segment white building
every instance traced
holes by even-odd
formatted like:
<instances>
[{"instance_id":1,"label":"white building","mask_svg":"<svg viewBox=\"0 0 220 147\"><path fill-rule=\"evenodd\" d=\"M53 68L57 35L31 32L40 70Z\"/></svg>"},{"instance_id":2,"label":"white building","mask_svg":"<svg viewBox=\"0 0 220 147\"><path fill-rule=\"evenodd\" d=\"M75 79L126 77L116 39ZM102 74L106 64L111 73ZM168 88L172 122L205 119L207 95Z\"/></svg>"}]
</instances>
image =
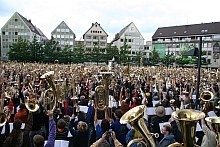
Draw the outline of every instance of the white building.
<instances>
[{"instance_id":1,"label":"white building","mask_svg":"<svg viewBox=\"0 0 220 147\"><path fill-rule=\"evenodd\" d=\"M146 44L144 45L143 56L145 56L147 58L151 57L150 56L150 54L152 50L152 41L146 41Z\"/></svg>"},{"instance_id":2,"label":"white building","mask_svg":"<svg viewBox=\"0 0 220 147\"><path fill-rule=\"evenodd\" d=\"M141 34L138 29L132 21L130 24L123 28L120 32L115 35L115 37L112 42L112 46L116 46L120 51L120 48L124 45L125 41L126 43L129 47L130 54L131 56L135 56L139 54L139 53L143 55L144 47L144 39L142 35Z\"/></svg>"},{"instance_id":3,"label":"white building","mask_svg":"<svg viewBox=\"0 0 220 147\"><path fill-rule=\"evenodd\" d=\"M76 38L74 33L67 25L63 20L51 33L51 36L53 36L54 40L58 42L60 47L63 49L63 48L68 47L73 48L73 47L75 44L75 38Z\"/></svg>"},{"instance_id":4,"label":"white building","mask_svg":"<svg viewBox=\"0 0 220 147\"><path fill-rule=\"evenodd\" d=\"M97 23L92 23L92 25L86 32L83 36L84 42L84 46L87 52L91 51L95 48L100 48L102 52L105 52L105 50L107 46L107 39L108 35L102 27L96 22Z\"/></svg>"},{"instance_id":5,"label":"white building","mask_svg":"<svg viewBox=\"0 0 220 147\"><path fill-rule=\"evenodd\" d=\"M16 11L13 15L6 23L1 29L1 59L4 60L8 60L8 56L7 54L10 48L10 45L12 45L12 43L17 42L19 37L23 39L25 39L31 41L36 37L36 38L38 42L43 42L48 39L46 37L41 30L32 24L31 20L29 20L27 19L17 12Z\"/></svg>"}]
</instances>

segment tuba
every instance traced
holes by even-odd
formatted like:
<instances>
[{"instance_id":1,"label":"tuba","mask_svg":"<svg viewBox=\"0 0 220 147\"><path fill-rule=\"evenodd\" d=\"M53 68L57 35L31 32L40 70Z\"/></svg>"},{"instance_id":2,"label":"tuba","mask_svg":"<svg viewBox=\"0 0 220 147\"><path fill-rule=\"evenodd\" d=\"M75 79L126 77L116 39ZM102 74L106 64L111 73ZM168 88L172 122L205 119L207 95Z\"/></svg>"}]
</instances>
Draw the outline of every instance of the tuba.
<instances>
[{"instance_id":1,"label":"tuba","mask_svg":"<svg viewBox=\"0 0 220 147\"><path fill-rule=\"evenodd\" d=\"M196 146L195 141L195 134L197 122L205 117L205 113L202 112L197 110L189 109L181 109L183 110L178 110L172 113L172 116L174 119L179 121L180 126L183 138L184 143L182 144L177 142L170 145L167 147L192 147Z\"/></svg>"},{"instance_id":2,"label":"tuba","mask_svg":"<svg viewBox=\"0 0 220 147\"><path fill-rule=\"evenodd\" d=\"M150 133L146 125L143 117L144 111L146 106L145 105L141 105L133 108L127 112L121 117L120 122L122 124L126 124L128 123L132 125L137 133L141 134L142 138L139 138L131 140L128 144L127 147L129 147L134 143L140 143L147 147L147 146L152 147L156 147L156 145L153 137L154 135L156 139L157 137L158 139L159 135L158 133Z\"/></svg>"},{"instance_id":3,"label":"tuba","mask_svg":"<svg viewBox=\"0 0 220 147\"><path fill-rule=\"evenodd\" d=\"M102 74L103 80L103 84L96 87L95 90L95 96L96 94L95 103L95 107L100 110L104 110L105 108L109 106L109 91L110 79L109 81L110 76L114 73L112 72L100 72L101 76Z\"/></svg>"},{"instance_id":4,"label":"tuba","mask_svg":"<svg viewBox=\"0 0 220 147\"><path fill-rule=\"evenodd\" d=\"M43 79L47 79L46 80L48 83L50 87L50 88L47 89L42 92L43 104L44 108L47 110L54 111L56 107L57 97L57 92L55 84L53 79L54 71L49 71L51 72L48 72L44 74L39 78Z\"/></svg>"},{"instance_id":5,"label":"tuba","mask_svg":"<svg viewBox=\"0 0 220 147\"><path fill-rule=\"evenodd\" d=\"M217 144L219 144L220 142L220 117L214 116L216 117L207 117L205 118L206 122L209 122L207 123L212 124L212 128L213 126L215 131L216 130L217 135L216 140L217 140Z\"/></svg>"}]
</instances>

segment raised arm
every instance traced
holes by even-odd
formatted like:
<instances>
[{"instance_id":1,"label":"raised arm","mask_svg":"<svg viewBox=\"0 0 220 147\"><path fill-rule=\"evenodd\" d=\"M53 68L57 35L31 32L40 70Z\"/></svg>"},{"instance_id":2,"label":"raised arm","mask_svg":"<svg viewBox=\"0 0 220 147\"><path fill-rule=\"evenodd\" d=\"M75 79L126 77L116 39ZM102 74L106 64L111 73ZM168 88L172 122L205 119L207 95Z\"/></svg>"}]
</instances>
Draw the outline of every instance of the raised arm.
<instances>
[{"instance_id":1,"label":"raised arm","mask_svg":"<svg viewBox=\"0 0 220 147\"><path fill-rule=\"evenodd\" d=\"M53 118L53 112L51 111L48 112L49 120L49 134L47 144L46 143L45 147L54 147L56 134L56 124Z\"/></svg>"}]
</instances>

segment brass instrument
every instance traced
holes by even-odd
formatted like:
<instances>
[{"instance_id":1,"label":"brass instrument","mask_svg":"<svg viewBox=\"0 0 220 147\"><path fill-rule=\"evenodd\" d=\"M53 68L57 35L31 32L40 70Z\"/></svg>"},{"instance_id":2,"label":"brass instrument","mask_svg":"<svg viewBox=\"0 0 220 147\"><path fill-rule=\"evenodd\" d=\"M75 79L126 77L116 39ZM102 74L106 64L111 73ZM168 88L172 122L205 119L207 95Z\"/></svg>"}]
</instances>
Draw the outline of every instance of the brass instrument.
<instances>
[{"instance_id":1,"label":"brass instrument","mask_svg":"<svg viewBox=\"0 0 220 147\"><path fill-rule=\"evenodd\" d=\"M138 133L140 133L143 138L136 139L132 140L128 143L127 147L130 147L132 144L137 142L138 143L142 142L146 147L148 146L152 147L156 147L156 145L153 137L154 135L156 139L157 137L158 139L159 135L158 133L150 133L144 121L143 115L146 107L145 105L141 105L133 108L127 112L121 117L120 122L121 124L125 124L130 123Z\"/></svg>"},{"instance_id":2,"label":"brass instrument","mask_svg":"<svg viewBox=\"0 0 220 147\"><path fill-rule=\"evenodd\" d=\"M39 103L37 99L36 98L36 93L35 95L34 90L30 82L28 83L28 87L29 95L28 96L24 96L26 97L25 101L25 105L27 109L31 112L36 112L39 108Z\"/></svg>"},{"instance_id":3,"label":"brass instrument","mask_svg":"<svg viewBox=\"0 0 220 147\"><path fill-rule=\"evenodd\" d=\"M44 74L39 78L44 79L46 79L50 86L51 87L42 92L43 102L44 108L47 110L54 111L56 107L57 99L57 92L56 87L53 80L54 71L49 71L51 72L48 72Z\"/></svg>"},{"instance_id":4,"label":"brass instrument","mask_svg":"<svg viewBox=\"0 0 220 147\"><path fill-rule=\"evenodd\" d=\"M191 109L181 109L183 110L178 110L172 113L172 116L174 119L179 121L180 126L183 138L183 144L177 143L177 142L170 145L167 147L192 147L196 146L195 143L195 134L197 122L205 117L205 113L202 112L197 110Z\"/></svg>"},{"instance_id":5,"label":"brass instrument","mask_svg":"<svg viewBox=\"0 0 220 147\"><path fill-rule=\"evenodd\" d=\"M210 123L211 125L212 123L212 128L213 126L216 131L217 135L216 140L217 138L217 144L219 144L220 142L220 117L214 116L216 117L207 117L205 118L206 122Z\"/></svg>"},{"instance_id":6,"label":"brass instrument","mask_svg":"<svg viewBox=\"0 0 220 147\"><path fill-rule=\"evenodd\" d=\"M95 96L96 94L95 103L95 107L100 110L104 110L105 108L109 106L109 88L110 82L109 77L114 73L112 72L100 72L101 76L102 74L103 80L103 85L100 85L95 88Z\"/></svg>"},{"instance_id":7,"label":"brass instrument","mask_svg":"<svg viewBox=\"0 0 220 147\"><path fill-rule=\"evenodd\" d=\"M208 101L209 103L212 99L213 101L214 95L211 91L203 91L200 95L200 99L204 102L203 111L205 111L207 107Z\"/></svg>"}]
</instances>

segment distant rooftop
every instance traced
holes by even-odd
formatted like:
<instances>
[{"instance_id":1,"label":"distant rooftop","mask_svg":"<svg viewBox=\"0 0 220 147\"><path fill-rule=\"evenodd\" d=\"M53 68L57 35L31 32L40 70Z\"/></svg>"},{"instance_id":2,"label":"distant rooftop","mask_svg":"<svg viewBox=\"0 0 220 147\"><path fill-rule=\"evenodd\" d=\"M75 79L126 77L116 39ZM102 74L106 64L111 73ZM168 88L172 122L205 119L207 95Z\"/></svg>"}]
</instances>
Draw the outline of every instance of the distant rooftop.
<instances>
[{"instance_id":1,"label":"distant rooftop","mask_svg":"<svg viewBox=\"0 0 220 147\"><path fill-rule=\"evenodd\" d=\"M160 38L171 37L179 37L201 35L216 34L220 34L220 22L214 22L210 23L204 23L198 24L184 25L178 26L162 27L158 28L152 37L152 39Z\"/></svg>"}]
</instances>

